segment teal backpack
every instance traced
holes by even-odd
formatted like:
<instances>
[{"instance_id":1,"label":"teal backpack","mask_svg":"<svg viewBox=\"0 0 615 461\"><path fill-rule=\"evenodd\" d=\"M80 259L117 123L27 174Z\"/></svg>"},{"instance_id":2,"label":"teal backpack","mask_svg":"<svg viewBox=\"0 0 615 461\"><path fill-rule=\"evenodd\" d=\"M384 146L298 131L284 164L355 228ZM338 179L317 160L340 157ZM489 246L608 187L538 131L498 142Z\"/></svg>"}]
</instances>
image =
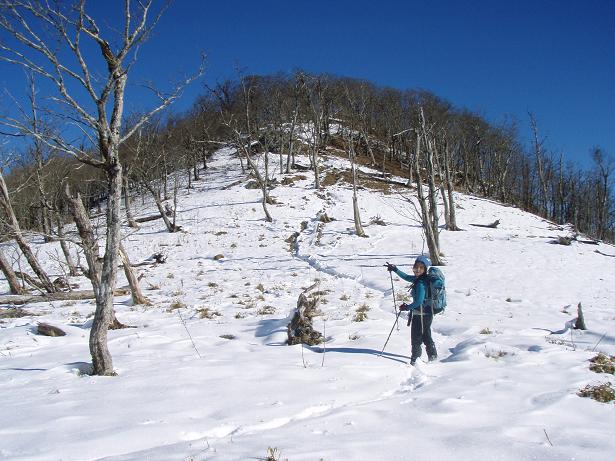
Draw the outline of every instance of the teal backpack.
<instances>
[{"instance_id":1,"label":"teal backpack","mask_svg":"<svg viewBox=\"0 0 615 461\"><path fill-rule=\"evenodd\" d=\"M432 266L429 270L427 276L427 292L425 301L423 306L431 310L433 314L438 314L444 311L447 305L446 297L445 280L444 275L440 269Z\"/></svg>"}]
</instances>

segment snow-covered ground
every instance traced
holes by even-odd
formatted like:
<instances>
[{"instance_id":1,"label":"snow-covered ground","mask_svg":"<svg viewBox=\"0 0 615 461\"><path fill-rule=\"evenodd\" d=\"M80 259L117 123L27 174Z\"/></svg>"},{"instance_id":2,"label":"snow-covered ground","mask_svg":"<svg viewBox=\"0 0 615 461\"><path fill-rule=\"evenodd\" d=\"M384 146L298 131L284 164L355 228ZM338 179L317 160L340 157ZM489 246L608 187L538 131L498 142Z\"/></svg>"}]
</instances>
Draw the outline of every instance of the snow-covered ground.
<instances>
[{"instance_id":1,"label":"snow-covered ground","mask_svg":"<svg viewBox=\"0 0 615 461\"><path fill-rule=\"evenodd\" d=\"M351 187L343 182L315 192L311 172L291 175L294 184L277 186L271 193L280 203L269 207L274 223L265 222L258 191L232 184L245 177L230 149L217 152L194 189L181 191L177 222L186 232L167 234L161 221L146 223L124 243L134 263L162 250L169 257L164 265L139 267L142 287L153 306L132 306L128 296L115 299L117 317L134 328L109 331L109 345L118 377L89 376L88 334L94 307L91 302L56 302L25 306L32 316L0 321L0 460L232 460L265 459L270 446L282 460L490 460L606 460L615 452L615 407L576 395L584 385L615 381L614 376L589 372L589 359L599 351L615 355L615 259L595 252L615 255L614 246L573 243L570 247L548 243L566 231L535 216L479 198L457 194L459 232L441 232L449 308L432 325L440 361L409 366L410 333L403 320L391 338L383 357L378 357L395 319L389 274L382 265L388 260L409 271L415 257L426 249L405 191L359 190L359 201L368 239L354 236ZM286 326L301 290L316 283L321 296L315 327L329 337L325 347L286 346ZM47 322L65 329L67 336L53 338L36 335L36 323ZM569 328L581 301L589 331ZM57 244L38 245L38 255L52 267ZM137 198L134 204L140 217L155 212L150 201ZM408 284L394 277L396 298L408 300ZM348 166L334 157L324 160L328 168ZM358 308L368 308L366 321L353 321ZM496 229L471 226L497 220L502 224ZM322 211L335 220L321 224L316 215ZM387 225L368 224L377 215ZM299 231L294 247L285 240ZM87 280L80 278L81 288L89 288ZM9 291L2 279L0 293Z\"/></svg>"}]
</instances>

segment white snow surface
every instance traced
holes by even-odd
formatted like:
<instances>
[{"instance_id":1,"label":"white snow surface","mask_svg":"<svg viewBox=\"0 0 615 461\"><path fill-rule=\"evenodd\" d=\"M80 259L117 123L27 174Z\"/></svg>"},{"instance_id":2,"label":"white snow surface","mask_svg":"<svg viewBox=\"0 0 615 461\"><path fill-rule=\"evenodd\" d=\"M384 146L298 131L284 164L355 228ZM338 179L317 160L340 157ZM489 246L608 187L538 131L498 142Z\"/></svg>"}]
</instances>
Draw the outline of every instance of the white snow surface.
<instances>
[{"instance_id":1,"label":"white snow surface","mask_svg":"<svg viewBox=\"0 0 615 461\"><path fill-rule=\"evenodd\" d=\"M578 243L566 246L549 243L568 230L515 208L456 193L459 232L441 231L441 245L446 261L448 308L434 319L433 329L439 361L409 366L410 332L402 318L383 355L379 355L395 319L391 280L383 265L389 260L409 272L414 258L425 250L420 227L404 197L412 196L411 190L359 190L359 201L367 238L354 236L351 187L343 182L315 191L312 172L291 174L293 185L278 185L271 193L280 204L270 206L273 222L265 222L258 190L245 189L245 182L226 187L246 177L232 149L219 150L192 190L181 189L177 220L185 232L167 233L161 220L146 223L124 240L132 262L140 262L159 250L169 255L165 264L137 267L150 306L132 306L129 295L115 299L118 320L135 328L109 331L109 344L117 377L91 376L88 338L94 307L92 302L52 302L24 306L33 316L0 320L0 460L233 460L266 459L268 447L279 449L280 459L297 460L549 460L606 460L615 452L615 406L576 395L586 385L615 381L613 375L591 373L588 360L599 352L615 355L615 259L596 252L615 255L614 246ZM316 282L321 295L315 327L329 338L318 347L286 346L286 327L301 291ZM57 276L57 243L44 244L36 239L38 255ZM39 321L65 329L66 337L44 337L35 333ZM137 197L133 203L138 217L156 212L151 200ZM572 330L578 302L582 302L588 331ZM409 299L408 284L394 276L396 303ZM344 159L323 157L323 168L348 168ZM366 321L353 321L357 308L368 306ZM502 224L496 229L471 226L497 220ZM335 220L322 224L316 217L322 210ZM210 319L198 315L204 307L217 314ZM84 289L91 289L85 278L73 278ZM294 248L284 240L299 232ZM378 215L387 225L368 224ZM8 285L1 279L0 292L8 294ZM3 244L6 254L15 254L10 244ZM186 307L169 310L177 300ZM119 287L126 283L120 269Z\"/></svg>"}]
</instances>

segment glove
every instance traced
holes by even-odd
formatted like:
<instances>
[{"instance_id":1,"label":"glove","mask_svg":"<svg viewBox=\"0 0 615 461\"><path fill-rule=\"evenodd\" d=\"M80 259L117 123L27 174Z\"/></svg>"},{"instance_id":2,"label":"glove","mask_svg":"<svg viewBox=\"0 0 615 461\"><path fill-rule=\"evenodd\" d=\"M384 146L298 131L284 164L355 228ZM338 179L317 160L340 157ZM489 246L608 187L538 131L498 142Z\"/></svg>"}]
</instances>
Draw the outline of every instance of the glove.
<instances>
[{"instance_id":1,"label":"glove","mask_svg":"<svg viewBox=\"0 0 615 461\"><path fill-rule=\"evenodd\" d=\"M386 265L388 271L391 272L395 272L397 269L398 268L394 265L387 262Z\"/></svg>"},{"instance_id":2,"label":"glove","mask_svg":"<svg viewBox=\"0 0 615 461\"><path fill-rule=\"evenodd\" d=\"M410 311L409 310L409 308L407 304L403 303L399 306L399 310L402 312Z\"/></svg>"}]
</instances>

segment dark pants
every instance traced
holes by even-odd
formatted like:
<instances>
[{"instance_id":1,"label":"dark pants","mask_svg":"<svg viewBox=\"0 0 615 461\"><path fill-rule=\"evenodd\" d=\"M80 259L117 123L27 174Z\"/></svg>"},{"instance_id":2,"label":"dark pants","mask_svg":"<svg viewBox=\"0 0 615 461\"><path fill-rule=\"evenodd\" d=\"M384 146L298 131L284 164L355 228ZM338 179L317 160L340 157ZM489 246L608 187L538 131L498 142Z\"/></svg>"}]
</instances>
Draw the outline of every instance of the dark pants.
<instances>
[{"instance_id":1,"label":"dark pants","mask_svg":"<svg viewBox=\"0 0 615 461\"><path fill-rule=\"evenodd\" d=\"M425 344L427 354L430 360L437 357L436 348L431 335L431 327L433 316L431 313L421 315L413 314L411 324L411 337L412 349L411 358L417 359L422 355L421 345Z\"/></svg>"}]
</instances>

